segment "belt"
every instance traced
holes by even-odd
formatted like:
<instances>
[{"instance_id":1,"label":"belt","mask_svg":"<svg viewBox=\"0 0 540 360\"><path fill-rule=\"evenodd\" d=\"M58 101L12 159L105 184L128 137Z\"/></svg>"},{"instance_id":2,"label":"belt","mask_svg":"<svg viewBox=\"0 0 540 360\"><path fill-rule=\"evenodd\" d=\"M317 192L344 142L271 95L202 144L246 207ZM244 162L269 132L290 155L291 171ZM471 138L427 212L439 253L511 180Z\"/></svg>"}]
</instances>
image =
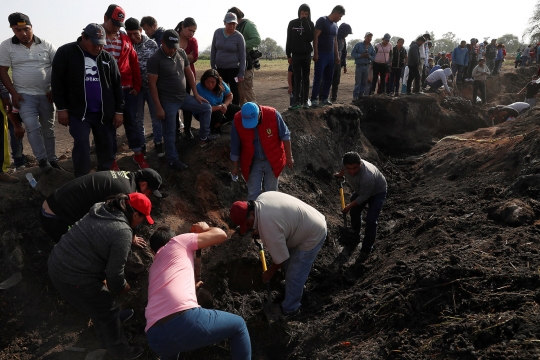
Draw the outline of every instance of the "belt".
<instances>
[{"instance_id":1,"label":"belt","mask_svg":"<svg viewBox=\"0 0 540 360\"><path fill-rule=\"evenodd\" d=\"M178 316L181 316L187 311L192 309L188 309L182 311L176 312L166 316L155 322L152 326L153 327L156 325L164 325L168 322L174 318Z\"/></svg>"}]
</instances>

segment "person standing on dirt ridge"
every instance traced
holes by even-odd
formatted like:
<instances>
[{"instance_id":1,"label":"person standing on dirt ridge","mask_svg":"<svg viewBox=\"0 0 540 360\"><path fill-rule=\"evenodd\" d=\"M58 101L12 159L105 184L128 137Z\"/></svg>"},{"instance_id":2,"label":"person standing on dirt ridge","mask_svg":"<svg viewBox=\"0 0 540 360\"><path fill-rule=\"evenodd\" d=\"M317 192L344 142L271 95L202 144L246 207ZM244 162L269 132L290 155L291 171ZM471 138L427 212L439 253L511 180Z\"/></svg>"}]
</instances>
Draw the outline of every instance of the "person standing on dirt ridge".
<instances>
[{"instance_id":1,"label":"person standing on dirt ridge","mask_svg":"<svg viewBox=\"0 0 540 360\"><path fill-rule=\"evenodd\" d=\"M351 57L355 59L355 83L353 91L353 101L359 97L363 96L366 90L366 86L370 72L370 64L374 59L376 55L375 51L371 43L373 35L371 32L366 32L363 42L359 42L356 44L351 52Z\"/></svg>"},{"instance_id":2,"label":"person standing on dirt ridge","mask_svg":"<svg viewBox=\"0 0 540 360\"><path fill-rule=\"evenodd\" d=\"M263 283L269 282L280 268L285 269L285 297L281 304L281 311L284 317L288 319L300 313L303 290L313 264L319 251L324 244L327 234L327 227L325 216L311 206L290 195L278 192L264 192L256 200L244 201L235 201L230 210L230 219L240 227L239 233L243 234L249 229L254 229L253 236L259 236L271 255L273 263L262 275Z\"/></svg>"},{"instance_id":3,"label":"person standing on dirt ridge","mask_svg":"<svg viewBox=\"0 0 540 360\"><path fill-rule=\"evenodd\" d=\"M150 225L154 223L150 215L152 206L150 201L145 195L138 193L130 194L119 194L103 203L94 204L88 214L74 225L57 245L53 249L48 260L48 273L52 283L64 299L78 310L90 317L102 349L107 349L108 355L115 359L136 359L143 353L142 347L131 347L122 328L120 316L120 308L112 294L127 294L131 287L125 279L124 269L131 247L133 230L145 221Z\"/></svg>"},{"instance_id":4,"label":"person standing on dirt ridge","mask_svg":"<svg viewBox=\"0 0 540 360\"><path fill-rule=\"evenodd\" d=\"M312 107L319 107L319 98L321 101L321 105L332 105L331 101L328 99L332 82L334 70L334 64L338 64L341 62L337 40L338 28L337 24L345 14L344 6L336 5L329 16L324 16L319 18L315 25L313 44L313 61L315 62L311 101Z\"/></svg>"},{"instance_id":5,"label":"person standing on dirt ridge","mask_svg":"<svg viewBox=\"0 0 540 360\"><path fill-rule=\"evenodd\" d=\"M240 170L247 184L248 191L247 200L254 200L262 193L263 179L265 191L278 191L279 176L286 164L291 170L294 163L291 149L290 132L279 112L273 108L249 102L243 105L240 111L235 114L230 134L231 144L230 160L234 163L230 173L234 176L238 176L239 170L238 162L240 162Z\"/></svg>"},{"instance_id":6,"label":"person standing on dirt ridge","mask_svg":"<svg viewBox=\"0 0 540 360\"><path fill-rule=\"evenodd\" d=\"M137 127L137 132L141 138L142 143L146 146L144 123L144 111L145 101L147 104L151 119L154 143L154 147L158 158L164 157L163 147L162 122L157 119L155 106L148 87L148 83L147 64L148 60L159 48L156 42L142 33L142 29L138 20L134 18L130 18L125 21L125 28L130 39L137 54L140 68L141 78L141 90L136 98L137 102L137 107L135 116Z\"/></svg>"},{"instance_id":7,"label":"person standing on dirt ridge","mask_svg":"<svg viewBox=\"0 0 540 360\"><path fill-rule=\"evenodd\" d=\"M360 155L356 152L347 152L342 158L343 167L338 173L333 174L337 178L346 178L348 183L354 190L350 198L350 202L342 211L345 215L350 211L352 229L359 242L360 238L361 218L363 209L368 205L368 209L366 217L366 227L358 261L363 262L367 260L371 251L376 238L378 219L386 198L387 192L387 183L385 178L376 166L365 160L361 159Z\"/></svg>"},{"instance_id":8,"label":"person standing on dirt ridge","mask_svg":"<svg viewBox=\"0 0 540 360\"><path fill-rule=\"evenodd\" d=\"M139 192L149 197L153 195L161 199L162 195L159 191L162 183L162 177L155 171L151 169L144 169L136 172L114 171L110 170L92 173L73 180L52 192L43 203L40 214L40 218L43 229L56 244L72 225L86 215L91 207L96 203L105 201L110 196L120 193L130 193ZM146 244L142 238L134 237L133 244L143 248Z\"/></svg>"},{"instance_id":9,"label":"person standing on dirt ridge","mask_svg":"<svg viewBox=\"0 0 540 360\"><path fill-rule=\"evenodd\" d=\"M164 360L175 360L180 353L212 345L223 340L229 339L231 350L231 358L235 360L251 360L251 342L245 321L242 317L222 311L202 308L197 302L196 290L202 284L195 281L194 251L223 243L227 238L227 234L220 228L210 227L204 222L198 222L192 226L190 233L177 235L166 227L159 227L150 238L150 246L155 256L149 271L148 286L148 303L145 310L146 324L145 330L150 347Z\"/></svg>"},{"instance_id":10,"label":"person standing on dirt ridge","mask_svg":"<svg viewBox=\"0 0 540 360\"><path fill-rule=\"evenodd\" d=\"M341 70L343 67L343 74L347 73L347 66L346 62L347 54L347 46L346 39L348 35L352 34L352 29L350 25L346 23L342 23L338 29L337 41L338 45L338 52L341 60L339 64L337 63L334 64L334 71L332 83L331 94L331 102L334 103L337 101L337 97L339 86L341 79Z\"/></svg>"},{"instance_id":11,"label":"person standing on dirt ridge","mask_svg":"<svg viewBox=\"0 0 540 360\"><path fill-rule=\"evenodd\" d=\"M188 167L179 160L177 150L175 146L176 134L176 115L179 109L185 109L199 116L200 127L199 132L200 146L204 147L210 142L219 138L219 134L210 134L210 125L212 109L208 101L200 96L197 91L194 75L189 66L189 61L185 52L179 45L180 37L176 31L170 29L165 31L161 46L147 62L147 68L149 87L152 98L156 106L156 117L163 122L165 157L171 169L182 171ZM193 92L193 96L186 92L186 80Z\"/></svg>"},{"instance_id":12,"label":"person standing on dirt ridge","mask_svg":"<svg viewBox=\"0 0 540 360\"><path fill-rule=\"evenodd\" d=\"M75 177L80 177L89 173L91 169L89 134L92 130L97 158L97 171L106 171L112 167L114 160L115 127L118 128L123 122L123 100L120 73L112 55L103 51L103 47L106 43L105 36L105 31L101 25L93 23L86 26L76 42L65 44L59 48L52 65L52 75L51 79L53 98L58 110L58 122L64 126L69 126L69 132L74 140L72 155Z\"/></svg>"},{"instance_id":13,"label":"person standing on dirt ridge","mask_svg":"<svg viewBox=\"0 0 540 360\"><path fill-rule=\"evenodd\" d=\"M55 152L55 133L54 129L55 111L52 98L51 83L52 64L56 53L56 49L53 44L34 35L31 21L27 15L18 12L8 15L8 22L15 36L0 43L0 79L11 95L13 104L19 111L28 135L28 140L42 172L47 173L54 168L63 170L58 163L58 159ZM12 71L11 78L8 72L10 67Z\"/></svg>"},{"instance_id":14,"label":"person standing on dirt ridge","mask_svg":"<svg viewBox=\"0 0 540 360\"><path fill-rule=\"evenodd\" d=\"M419 36L415 41L411 42L408 53L407 63L409 70L409 75L407 81L407 95L411 95L412 91L413 79L414 81L414 93L419 95L420 91L420 84L421 76L419 70L420 65L422 65L422 61L420 57L420 51L423 51L423 44L427 41L423 36Z\"/></svg>"},{"instance_id":15,"label":"person standing on dirt ridge","mask_svg":"<svg viewBox=\"0 0 540 360\"><path fill-rule=\"evenodd\" d=\"M486 59L482 58L478 60L478 64L473 70L472 74L472 78L474 78L473 89L472 102L474 106L477 102L477 91L480 90L480 96L482 104L486 104L486 91L485 82L490 72L489 68L485 64L485 60Z\"/></svg>"},{"instance_id":16,"label":"person standing on dirt ridge","mask_svg":"<svg viewBox=\"0 0 540 360\"><path fill-rule=\"evenodd\" d=\"M452 53L452 64L451 69L456 83L465 81L465 74L464 67L467 66L469 58L469 51L466 46L466 41L464 40L460 42L460 45L455 48Z\"/></svg>"},{"instance_id":17,"label":"person standing on dirt ridge","mask_svg":"<svg viewBox=\"0 0 540 360\"><path fill-rule=\"evenodd\" d=\"M489 69L493 70L495 66L495 58L497 54L497 49L496 40L498 39L491 39L491 43L486 45L485 47L485 51L484 55L486 59L486 64ZM486 44L486 42L483 43Z\"/></svg>"},{"instance_id":18,"label":"person standing on dirt ridge","mask_svg":"<svg viewBox=\"0 0 540 360\"><path fill-rule=\"evenodd\" d=\"M255 68L254 63L262 54L254 49L261 44L261 39L256 26L253 22L247 19L242 11L236 7L231 7L227 12L236 14L238 24L236 30L243 35L245 42L246 64L243 81L238 83L239 101L238 105L242 105L247 102L256 102L256 96L253 87L254 72Z\"/></svg>"},{"instance_id":19,"label":"person standing on dirt ridge","mask_svg":"<svg viewBox=\"0 0 540 360\"><path fill-rule=\"evenodd\" d=\"M287 37L285 50L288 62L292 66L294 78L293 91L293 102L289 108L291 111L302 107L309 108L309 80L311 60L311 53L313 49L312 45L314 29L314 25L311 19L311 14L310 7L306 4L302 4L298 10L298 18L291 20L288 25L287 30Z\"/></svg>"},{"instance_id":20,"label":"person standing on dirt ridge","mask_svg":"<svg viewBox=\"0 0 540 360\"><path fill-rule=\"evenodd\" d=\"M142 169L150 167L145 158L146 146L144 137L139 136L140 131L138 128L136 119L137 105L137 96L141 90L142 80L140 72L140 68L137 54L129 37L124 31L120 31L120 28L125 26L126 14L122 7L112 3L108 8L104 16L104 22L102 25L105 30L106 36L106 45L102 48L111 54L117 63L120 72L124 101L123 117L124 121L123 123L129 147L134 152L133 161ZM116 135L113 144L113 150L116 159L117 145ZM112 163L111 170L119 170L116 160Z\"/></svg>"}]
</instances>

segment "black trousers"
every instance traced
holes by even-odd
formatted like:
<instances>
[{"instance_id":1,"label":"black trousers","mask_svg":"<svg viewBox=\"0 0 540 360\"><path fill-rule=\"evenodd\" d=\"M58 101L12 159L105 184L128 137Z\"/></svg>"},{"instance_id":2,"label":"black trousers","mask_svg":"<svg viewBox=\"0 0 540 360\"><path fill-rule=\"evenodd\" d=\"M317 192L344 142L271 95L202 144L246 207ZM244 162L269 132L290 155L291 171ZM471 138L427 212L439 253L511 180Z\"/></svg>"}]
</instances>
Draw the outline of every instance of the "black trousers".
<instances>
[{"instance_id":1,"label":"black trousers","mask_svg":"<svg viewBox=\"0 0 540 360\"><path fill-rule=\"evenodd\" d=\"M293 103L305 104L309 98L309 91L311 58L311 54L298 54L292 53L292 63L294 80L293 85Z\"/></svg>"},{"instance_id":2,"label":"black trousers","mask_svg":"<svg viewBox=\"0 0 540 360\"><path fill-rule=\"evenodd\" d=\"M232 103L239 106L240 97L238 88L238 84L235 79L239 72L239 68L216 68L223 81L227 83L233 95Z\"/></svg>"},{"instance_id":3,"label":"black trousers","mask_svg":"<svg viewBox=\"0 0 540 360\"><path fill-rule=\"evenodd\" d=\"M227 110L225 114L224 114L220 111L216 111L212 112L211 119L210 128L211 130L215 129L217 124L223 125L224 124L233 121L234 117L234 116L237 112L241 110L241 107L232 103L227 106Z\"/></svg>"},{"instance_id":4,"label":"black trousers","mask_svg":"<svg viewBox=\"0 0 540 360\"><path fill-rule=\"evenodd\" d=\"M473 98L472 103L475 104L478 90L480 90L480 97L483 104L487 103L486 102L486 91L485 82L480 80L474 80L473 87Z\"/></svg>"},{"instance_id":5,"label":"black trousers","mask_svg":"<svg viewBox=\"0 0 540 360\"><path fill-rule=\"evenodd\" d=\"M57 217L50 217L44 215L42 209L39 210L39 215L43 230L44 230L55 243L58 243L63 235L68 231L70 226L74 224L66 222L61 219Z\"/></svg>"},{"instance_id":6,"label":"black trousers","mask_svg":"<svg viewBox=\"0 0 540 360\"><path fill-rule=\"evenodd\" d=\"M417 94L420 90L420 83L421 77L417 66L409 66L409 73L407 81L407 93L411 93L411 86L414 79L415 94L416 92Z\"/></svg>"},{"instance_id":7,"label":"black trousers","mask_svg":"<svg viewBox=\"0 0 540 360\"><path fill-rule=\"evenodd\" d=\"M371 89L370 94L374 93L377 85L377 79L380 74L380 93L383 94L385 93L386 83L387 65L382 63L373 62L373 77Z\"/></svg>"}]
</instances>

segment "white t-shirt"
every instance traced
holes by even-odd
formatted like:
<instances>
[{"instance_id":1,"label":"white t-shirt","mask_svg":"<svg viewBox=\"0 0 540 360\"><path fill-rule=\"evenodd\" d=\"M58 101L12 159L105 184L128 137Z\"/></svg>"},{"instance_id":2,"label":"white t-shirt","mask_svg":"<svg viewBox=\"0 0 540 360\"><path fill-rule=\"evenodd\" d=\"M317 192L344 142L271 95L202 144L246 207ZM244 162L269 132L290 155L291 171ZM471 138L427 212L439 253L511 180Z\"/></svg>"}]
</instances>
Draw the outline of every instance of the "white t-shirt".
<instances>
[{"instance_id":1,"label":"white t-shirt","mask_svg":"<svg viewBox=\"0 0 540 360\"><path fill-rule=\"evenodd\" d=\"M529 104L525 102L516 102L509 105L507 106L514 109L520 113L524 110L530 108L530 104Z\"/></svg>"},{"instance_id":2,"label":"white t-shirt","mask_svg":"<svg viewBox=\"0 0 540 360\"><path fill-rule=\"evenodd\" d=\"M0 66L6 66L12 68L12 79L15 89L18 93L22 93L30 95L44 95L51 90L51 80L52 64L56 51L55 47L49 42L34 35L34 41L29 48L17 41L15 37L7 39L0 44Z\"/></svg>"},{"instance_id":3,"label":"white t-shirt","mask_svg":"<svg viewBox=\"0 0 540 360\"><path fill-rule=\"evenodd\" d=\"M303 251L308 251L316 247L325 238L327 227L324 215L309 205L294 197L280 192L270 191L261 194L255 201L255 214L254 229L258 230L262 241L267 248L275 264L281 264L290 257L289 250L296 248Z\"/></svg>"}]
</instances>

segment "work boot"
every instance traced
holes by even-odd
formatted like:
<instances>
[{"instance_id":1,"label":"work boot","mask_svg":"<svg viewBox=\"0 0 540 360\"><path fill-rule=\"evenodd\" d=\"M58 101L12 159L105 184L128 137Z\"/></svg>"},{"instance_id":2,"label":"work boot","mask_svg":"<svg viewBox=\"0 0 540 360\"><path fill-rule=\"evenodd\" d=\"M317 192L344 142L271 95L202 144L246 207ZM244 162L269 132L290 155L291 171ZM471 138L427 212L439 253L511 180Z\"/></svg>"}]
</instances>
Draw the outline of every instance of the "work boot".
<instances>
[{"instance_id":1,"label":"work boot","mask_svg":"<svg viewBox=\"0 0 540 360\"><path fill-rule=\"evenodd\" d=\"M0 180L1 182L12 183L16 183L21 181L16 177L12 176L7 173L3 172L1 172L0 175Z\"/></svg>"},{"instance_id":2,"label":"work boot","mask_svg":"<svg viewBox=\"0 0 540 360\"><path fill-rule=\"evenodd\" d=\"M39 160L39 167L44 174L46 174L50 172L53 168L46 158Z\"/></svg>"},{"instance_id":3,"label":"work boot","mask_svg":"<svg viewBox=\"0 0 540 360\"><path fill-rule=\"evenodd\" d=\"M49 161L50 165L54 168L62 171L67 171L61 167L58 162L59 161Z\"/></svg>"}]
</instances>

